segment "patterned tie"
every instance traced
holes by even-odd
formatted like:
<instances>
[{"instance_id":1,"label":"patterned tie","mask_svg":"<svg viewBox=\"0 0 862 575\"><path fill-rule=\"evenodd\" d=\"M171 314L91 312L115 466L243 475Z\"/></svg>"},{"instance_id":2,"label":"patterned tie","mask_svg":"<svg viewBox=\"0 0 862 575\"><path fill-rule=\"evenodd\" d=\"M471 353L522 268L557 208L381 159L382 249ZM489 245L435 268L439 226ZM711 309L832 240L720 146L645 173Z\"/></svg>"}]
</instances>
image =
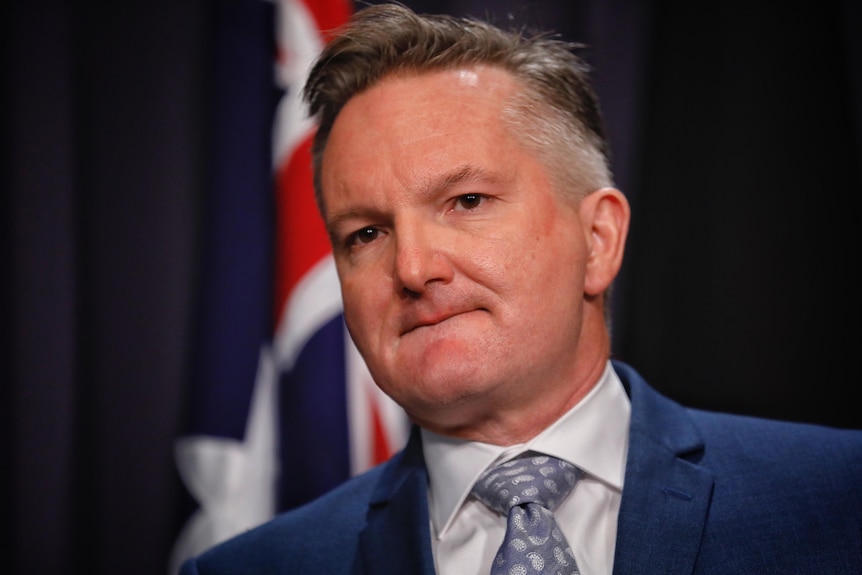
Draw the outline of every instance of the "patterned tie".
<instances>
[{"instance_id":1,"label":"patterned tie","mask_svg":"<svg viewBox=\"0 0 862 575\"><path fill-rule=\"evenodd\" d=\"M491 567L491 575L526 575L530 573L539 573L557 575L580 575L573 553L557 524L553 512L556 507L568 494L581 475L580 470L564 461L551 457L533 453L522 455L485 472L474 485L472 494L491 509L508 517L505 537Z\"/></svg>"}]
</instances>

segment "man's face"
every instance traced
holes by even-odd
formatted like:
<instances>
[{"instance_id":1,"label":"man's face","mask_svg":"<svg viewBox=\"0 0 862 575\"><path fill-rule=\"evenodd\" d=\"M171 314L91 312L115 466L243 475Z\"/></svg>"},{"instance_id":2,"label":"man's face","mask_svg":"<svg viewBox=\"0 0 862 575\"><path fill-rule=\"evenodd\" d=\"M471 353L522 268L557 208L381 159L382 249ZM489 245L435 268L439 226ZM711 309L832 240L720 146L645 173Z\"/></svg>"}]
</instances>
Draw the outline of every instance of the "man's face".
<instances>
[{"instance_id":1,"label":"man's face","mask_svg":"<svg viewBox=\"0 0 862 575\"><path fill-rule=\"evenodd\" d=\"M389 78L349 100L334 124L322 163L322 189L327 211L326 218L341 284L347 325L377 384L419 423L436 431L457 435L478 421L489 421L520 404L538 406L541 397L563 397L572 384L582 327L584 275L587 257L586 234L577 203L554 192L545 168L503 127L503 103L518 85L502 70L484 67Z\"/></svg>"}]
</instances>

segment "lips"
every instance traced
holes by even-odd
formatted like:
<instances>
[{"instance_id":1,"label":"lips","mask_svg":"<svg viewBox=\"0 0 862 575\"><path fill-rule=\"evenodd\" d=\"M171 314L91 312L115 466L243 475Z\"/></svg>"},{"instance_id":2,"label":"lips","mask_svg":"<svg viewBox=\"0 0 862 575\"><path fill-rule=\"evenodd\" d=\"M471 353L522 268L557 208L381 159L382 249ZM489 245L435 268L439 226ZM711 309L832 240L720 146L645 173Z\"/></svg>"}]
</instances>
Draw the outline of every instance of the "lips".
<instances>
[{"instance_id":1,"label":"lips","mask_svg":"<svg viewBox=\"0 0 862 575\"><path fill-rule=\"evenodd\" d=\"M399 334L404 335L420 328L437 325L451 318L475 311L482 311L484 308L472 308L450 311L443 311L419 313L406 314L401 324L402 328Z\"/></svg>"}]
</instances>

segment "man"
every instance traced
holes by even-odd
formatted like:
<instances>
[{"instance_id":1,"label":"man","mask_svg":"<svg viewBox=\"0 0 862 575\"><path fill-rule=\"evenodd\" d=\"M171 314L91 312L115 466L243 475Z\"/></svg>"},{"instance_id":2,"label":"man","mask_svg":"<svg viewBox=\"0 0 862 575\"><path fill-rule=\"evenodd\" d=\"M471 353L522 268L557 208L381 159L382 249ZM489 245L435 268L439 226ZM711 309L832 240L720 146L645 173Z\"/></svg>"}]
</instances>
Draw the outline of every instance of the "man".
<instances>
[{"instance_id":1,"label":"man","mask_svg":"<svg viewBox=\"0 0 862 575\"><path fill-rule=\"evenodd\" d=\"M545 38L521 38L483 23L440 16L418 16L401 6L367 7L323 50L304 92L320 126L314 145L315 186L320 210L330 234L342 289L346 323L377 384L406 410L415 424L408 446L392 460L315 501L185 563L184 573L439 573L443 574L532 573L862 573L862 433L688 410L654 392L631 367L611 360L606 297L622 261L629 219L628 201L612 184L601 120L584 64L563 43ZM556 505L526 500L550 482ZM501 490L512 509L495 509L494 500Z\"/></svg>"}]
</instances>

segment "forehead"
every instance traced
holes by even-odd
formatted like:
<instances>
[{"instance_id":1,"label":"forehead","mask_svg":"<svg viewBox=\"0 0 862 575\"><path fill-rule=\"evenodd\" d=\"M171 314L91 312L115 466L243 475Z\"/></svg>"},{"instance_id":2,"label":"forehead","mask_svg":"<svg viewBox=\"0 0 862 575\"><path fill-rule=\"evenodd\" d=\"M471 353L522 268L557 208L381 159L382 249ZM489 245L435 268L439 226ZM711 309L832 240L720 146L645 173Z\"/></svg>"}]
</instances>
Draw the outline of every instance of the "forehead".
<instances>
[{"instance_id":1,"label":"forehead","mask_svg":"<svg viewBox=\"0 0 862 575\"><path fill-rule=\"evenodd\" d=\"M417 70L411 69L396 70L386 74L366 89L354 96L350 101L376 90L394 89L399 90L410 86L419 91L435 91L439 88L450 95L457 96L475 95L490 90L499 95L500 90L507 92L516 88L519 81L512 73L501 67L488 64L466 64L458 66Z\"/></svg>"},{"instance_id":2,"label":"forehead","mask_svg":"<svg viewBox=\"0 0 862 575\"><path fill-rule=\"evenodd\" d=\"M499 68L482 65L449 69L422 71L402 71L389 74L370 87L349 100L336 118L335 127L346 116L363 116L366 122L375 121L377 125L388 125L387 120L398 119L400 114L423 116L442 112L441 119L454 113L460 115L469 112L479 121L498 116L509 99L518 89L518 83L511 74Z\"/></svg>"},{"instance_id":3,"label":"forehead","mask_svg":"<svg viewBox=\"0 0 862 575\"><path fill-rule=\"evenodd\" d=\"M514 140L507 131L503 119L507 104L518 89L518 83L508 72L494 67L479 66L467 68L391 75L349 100L336 118L323 156L322 173L324 191L333 184L364 167L373 165L380 169L392 169L398 166L422 165L429 167L440 163L463 162L458 156L478 156L500 153L501 149L514 146Z\"/></svg>"}]
</instances>

